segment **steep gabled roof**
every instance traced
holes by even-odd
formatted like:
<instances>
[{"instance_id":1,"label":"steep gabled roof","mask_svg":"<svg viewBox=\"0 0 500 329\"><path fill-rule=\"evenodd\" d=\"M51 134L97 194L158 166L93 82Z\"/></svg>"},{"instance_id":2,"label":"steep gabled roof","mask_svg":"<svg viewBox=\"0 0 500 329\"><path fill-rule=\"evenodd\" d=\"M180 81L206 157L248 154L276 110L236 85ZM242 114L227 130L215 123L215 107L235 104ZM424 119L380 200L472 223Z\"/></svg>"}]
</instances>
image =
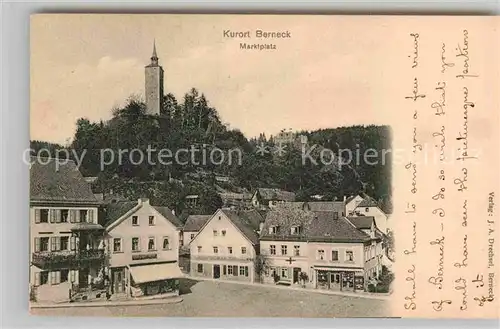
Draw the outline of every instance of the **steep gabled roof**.
<instances>
[{"instance_id":1,"label":"steep gabled roof","mask_svg":"<svg viewBox=\"0 0 500 329\"><path fill-rule=\"evenodd\" d=\"M368 198L364 198L359 204L358 207L378 207L378 203L373 199L370 197L366 197Z\"/></svg>"},{"instance_id":2,"label":"steep gabled roof","mask_svg":"<svg viewBox=\"0 0 500 329\"><path fill-rule=\"evenodd\" d=\"M146 204L150 205L153 209L157 211L160 215L166 219L173 225L178 228L182 227L182 223L180 221L172 212L168 207L162 206L154 206L144 202L150 202L146 199L140 203L138 201L134 202L130 201L122 202L117 202L107 205L106 210L106 216L105 227L109 229L116 221L120 220L123 216L132 211L134 213L139 209Z\"/></svg>"},{"instance_id":3,"label":"steep gabled roof","mask_svg":"<svg viewBox=\"0 0 500 329\"><path fill-rule=\"evenodd\" d=\"M223 209L222 211L231 221L239 230L252 244L257 245L259 242L258 236L253 227L251 223L249 223L247 218L244 214L240 216L237 211Z\"/></svg>"},{"instance_id":4,"label":"steep gabled roof","mask_svg":"<svg viewBox=\"0 0 500 329\"><path fill-rule=\"evenodd\" d=\"M279 213L287 209L278 207L269 212L264 225L260 238L264 240L289 241L334 242L361 243L370 240L370 237L365 233L359 230L344 217L341 216L335 219L333 211L312 211L305 208L301 208L294 204L292 209L296 209L291 212ZM291 226L298 225L299 223L303 231L297 235L291 235ZM276 225L280 227L280 234L269 234L269 228Z\"/></svg>"},{"instance_id":5,"label":"steep gabled roof","mask_svg":"<svg viewBox=\"0 0 500 329\"><path fill-rule=\"evenodd\" d=\"M345 214L345 206L344 202L338 201L327 201L321 202L307 202L307 206L308 204L311 211L330 212L337 212L340 214Z\"/></svg>"},{"instance_id":6,"label":"steep gabled roof","mask_svg":"<svg viewBox=\"0 0 500 329\"><path fill-rule=\"evenodd\" d=\"M131 201L119 201L121 202L110 203L110 204L106 206L106 219L104 223L104 226L108 226L120 218L135 207L138 206L138 202L136 200L135 202Z\"/></svg>"},{"instance_id":7,"label":"steep gabled roof","mask_svg":"<svg viewBox=\"0 0 500 329\"><path fill-rule=\"evenodd\" d=\"M374 217L372 216L351 216L347 218L351 223L355 225L357 229L371 229L372 225L374 222Z\"/></svg>"},{"instance_id":8,"label":"steep gabled roof","mask_svg":"<svg viewBox=\"0 0 500 329\"><path fill-rule=\"evenodd\" d=\"M258 188L257 191L262 199L265 200L275 200L291 202L295 201L295 193L279 189L271 188Z\"/></svg>"},{"instance_id":9,"label":"steep gabled roof","mask_svg":"<svg viewBox=\"0 0 500 329\"><path fill-rule=\"evenodd\" d=\"M98 202L93 193L89 184L80 172L74 161L70 160L59 160L51 158L32 157L30 169L30 201L52 202L98 204Z\"/></svg>"},{"instance_id":10,"label":"steep gabled roof","mask_svg":"<svg viewBox=\"0 0 500 329\"><path fill-rule=\"evenodd\" d=\"M172 213L172 210L165 206L151 206L157 211L164 217L168 220L175 226L179 228L181 228L183 225L181 221Z\"/></svg>"},{"instance_id":11,"label":"steep gabled roof","mask_svg":"<svg viewBox=\"0 0 500 329\"><path fill-rule=\"evenodd\" d=\"M212 216L213 215L189 215L186 220L184 227L184 231L191 231L198 232Z\"/></svg>"}]
</instances>

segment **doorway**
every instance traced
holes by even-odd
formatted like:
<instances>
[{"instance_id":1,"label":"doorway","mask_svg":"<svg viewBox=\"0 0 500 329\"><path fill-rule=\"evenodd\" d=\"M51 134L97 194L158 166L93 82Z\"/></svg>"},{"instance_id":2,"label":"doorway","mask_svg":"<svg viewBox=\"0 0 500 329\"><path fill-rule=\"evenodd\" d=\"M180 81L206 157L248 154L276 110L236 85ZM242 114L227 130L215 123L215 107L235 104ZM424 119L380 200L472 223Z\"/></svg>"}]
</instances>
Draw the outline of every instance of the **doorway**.
<instances>
[{"instance_id":1,"label":"doorway","mask_svg":"<svg viewBox=\"0 0 500 329\"><path fill-rule=\"evenodd\" d=\"M332 274L331 272L331 277L330 288L334 290L341 290L341 273L339 272L333 272Z\"/></svg>"},{"instance_id":2,"label":"doorway","mask_svg":"<svg viewBox=\"0 0 500 329\"><path fill-rule=\"evenodd\" d=\"M81 268L79 269L78 278L78 284L79 288L84 288L88 287L88 279L90 271L88 268Z\"/></svg>"},{"instance_id":3,"label":"doorway","mask_svg":"<svg viewBox=\"0 0 500 329\"><path fill-rule=\"evenodd\" d=\"M293 268L293 283L298 283L300 279L299 277L301 270L301 268Z\"/></svg>"},{"instance_id":4,"label":"doorway","mask_svg":"<svg viewBox=\"0 0 500 329\"><path fill-rule=\"evenodd\" d=\"M214 265L213 268L213 278L216 279L220 278L220 265Z\"/></svg>"},{"instance_id":5,"label":"doorway","mask_svg":"<svg viewBox=\"0 0 500 329\"><path fill-rule=\"evenodd\" d=\"M112 277L113 283L112 285L113 291L111 292L116 293L124 293L125 291L125 281L124 268L119 268L121 269L112 269Z\"/></svg>"}]
</instances>

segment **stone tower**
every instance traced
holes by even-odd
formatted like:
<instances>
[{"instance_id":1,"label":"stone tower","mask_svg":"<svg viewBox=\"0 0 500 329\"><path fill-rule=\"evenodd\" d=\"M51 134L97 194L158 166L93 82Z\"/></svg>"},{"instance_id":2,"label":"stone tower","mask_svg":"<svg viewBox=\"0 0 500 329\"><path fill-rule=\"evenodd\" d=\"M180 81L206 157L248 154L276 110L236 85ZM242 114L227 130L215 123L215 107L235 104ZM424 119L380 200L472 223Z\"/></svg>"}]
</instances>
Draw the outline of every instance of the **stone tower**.
<instances>
[{"instance_id":1,"label":"stone tower","mask_svg":"<svg viewBox=\"0 0 500 329\"><path fill-rule=\"evenodd\" d=\"M153 51L151 59L151 63L145 67L145 95L147 111L146 113L150 115L160 115L163 98L164 92L163 94L164 73L163 69L158 63L158 58L156 52L156 46L154 41L153 47Z\"/></svg>"}]
</instances>

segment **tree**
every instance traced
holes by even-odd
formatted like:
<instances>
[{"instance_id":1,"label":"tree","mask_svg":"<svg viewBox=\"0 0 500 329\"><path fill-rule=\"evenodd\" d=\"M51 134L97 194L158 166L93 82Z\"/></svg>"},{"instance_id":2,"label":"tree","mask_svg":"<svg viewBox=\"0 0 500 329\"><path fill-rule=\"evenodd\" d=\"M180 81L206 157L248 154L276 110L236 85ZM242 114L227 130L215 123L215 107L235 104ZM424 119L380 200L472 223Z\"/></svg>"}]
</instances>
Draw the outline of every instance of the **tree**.
<instances>
[{"instance_id":1,"label":"tree","mask_svg":"<svg viewBox=\"0 0 500 329\"><path fill-rule=\"evenodd\" d=\"M269 267L270 263L269 259L266 255L260 254L255 257L254 264L255 272L258 278L259 282L259 283L263 283L263 276L266 271Z\"/></svg>"}]
</instances>

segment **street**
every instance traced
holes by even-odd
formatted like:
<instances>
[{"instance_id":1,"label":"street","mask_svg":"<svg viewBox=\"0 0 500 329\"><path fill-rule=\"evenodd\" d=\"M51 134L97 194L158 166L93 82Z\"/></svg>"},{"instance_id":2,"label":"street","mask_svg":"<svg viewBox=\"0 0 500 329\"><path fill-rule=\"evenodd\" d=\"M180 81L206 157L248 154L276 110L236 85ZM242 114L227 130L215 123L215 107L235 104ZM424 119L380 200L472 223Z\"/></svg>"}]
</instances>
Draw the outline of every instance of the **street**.
<instances>
[{"instance_id":1,"label":"street","mask_svg":"<svg viewBox=\"0 0 500 329\"><path fill-rule=\"evenodd\" d=\"M322 317L326 318L337 317L381 317L390 316L389 301L321 294L313 292L304 292L293 290L276 289L268 286L247 286L223 282L197 281L187 279L182 282L181 294L184 299L182 303L161 305L93 307L86 308L80 307L45 309L34 309L30 312L34 315L65 316L138 316L191 317Z\"/></svg>"}]
</instances>

